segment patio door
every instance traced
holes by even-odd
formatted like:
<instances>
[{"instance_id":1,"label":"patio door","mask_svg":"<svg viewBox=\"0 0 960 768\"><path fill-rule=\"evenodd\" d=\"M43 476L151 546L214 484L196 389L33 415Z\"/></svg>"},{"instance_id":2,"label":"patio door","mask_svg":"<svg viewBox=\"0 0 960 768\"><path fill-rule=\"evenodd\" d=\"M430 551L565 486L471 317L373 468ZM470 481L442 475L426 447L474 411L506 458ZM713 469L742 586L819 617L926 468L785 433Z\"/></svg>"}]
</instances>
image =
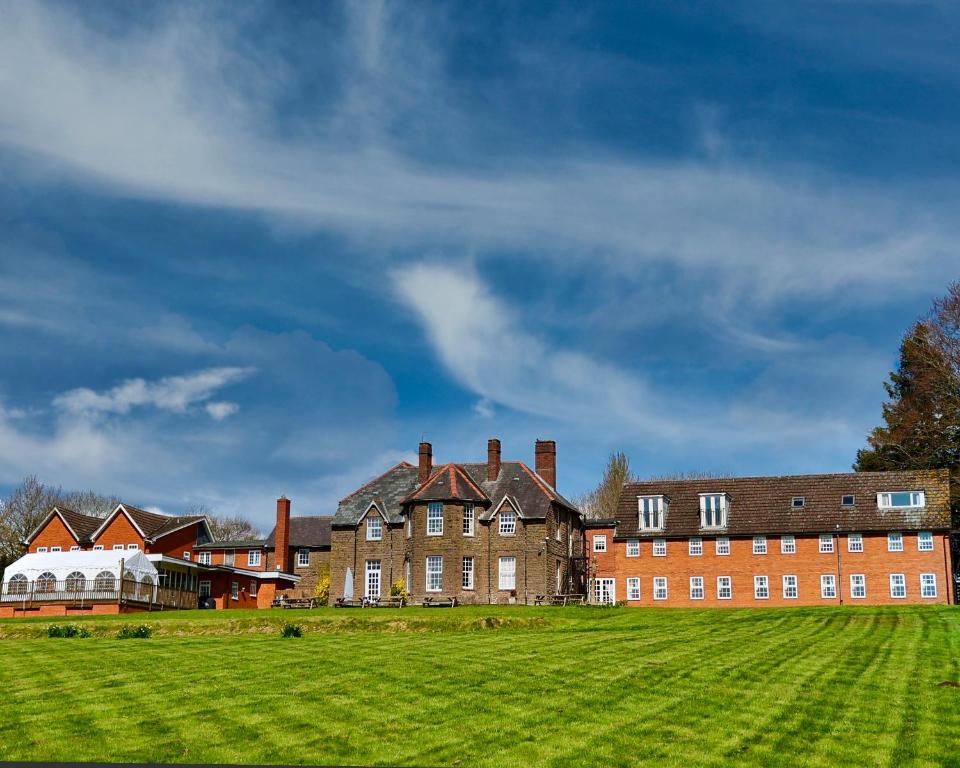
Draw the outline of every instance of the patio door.
<instances>
[{"instance_id":1,"label":"patio door","mask_svg":"<svg viewBox=\"0 0 960 768\"><path fill-rule=\"evenodd\" d=\"M381 593L381 560L366 560L365 597L369 599L376 599L380 597Z\"/></svg>"},{"instance_id":2,"label":"patio door","mask_svg":"<svg viewBox=\"0 0 960 768\"><path fill-rule=\"evenodd\" d=\"M605 605L603 604L611 605L615 603L615 579L611 578L597 578L594 580L593 601L596 604Z\"/></svg>"}]
</instances>

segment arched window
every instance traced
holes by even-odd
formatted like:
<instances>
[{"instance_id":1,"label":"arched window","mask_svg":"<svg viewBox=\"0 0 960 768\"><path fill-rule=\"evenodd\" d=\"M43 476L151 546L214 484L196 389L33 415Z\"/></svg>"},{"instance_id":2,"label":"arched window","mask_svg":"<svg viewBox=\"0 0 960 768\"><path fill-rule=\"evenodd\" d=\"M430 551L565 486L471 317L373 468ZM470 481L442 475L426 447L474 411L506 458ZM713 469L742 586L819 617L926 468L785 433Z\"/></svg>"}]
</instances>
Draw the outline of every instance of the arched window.
<instances>
[{"instance_id":1,"label":"arched window","mask_svg":"<svg viewBox=\"0 0 960 768\"><path fill-rule=\"evenodd\" d=\"M113 573L109 571L102 571L95 576L94 587L95 591L115 591L116 587L116 579Z\"/></svg>"},{"instance_id":2,"label":"arched window","mask_svg":"<svg viewBox=\"0 0 960 768\"><path fill-rule=\"evenodd\" d=\"M7 588L7 593L19 595L26 594L28 590L28 579L23 573L16 573L10 579Z\"/></svg>"},{"instance_id":3,"label":"arched window","mask_svg":"<svg viewBox=\"0 0 960 768\"><path fill-rule=\"evenodd\" d=\"M50 572L43 572L35 581L35 591L45 593L54 591L56 583L56 578L54 574Z\"/></svg>"},{"instance_id":4,"label":"arched window","mask_svg":"<svg viewBox=\"0 0 960 768\"><path fill-rule=\"evenodd\" d=\"M144 574L141 579L141 582L145 585L152 586L154 583L153 578L148 574Z\"/></svg>"},{"instance_id":5,"label":"arched window","mask_svg":"<svg viewBox=\"0 0 960 768\"><path fill-rule=\"evenodd\" d=\"M85 590L86 586L86 579L83 573L78 571L74 571L67 576L65 582L65 590L68 592L81 592Z\"/></svg>"}]
</instances>

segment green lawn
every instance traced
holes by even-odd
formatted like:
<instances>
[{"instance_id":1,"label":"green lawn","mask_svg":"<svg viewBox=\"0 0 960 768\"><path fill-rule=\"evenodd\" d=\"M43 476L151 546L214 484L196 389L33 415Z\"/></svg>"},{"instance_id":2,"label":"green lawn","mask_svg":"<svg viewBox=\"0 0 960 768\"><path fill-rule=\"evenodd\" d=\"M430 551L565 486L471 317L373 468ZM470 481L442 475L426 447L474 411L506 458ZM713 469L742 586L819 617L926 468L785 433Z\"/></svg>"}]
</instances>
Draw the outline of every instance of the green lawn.
<instances>
[{"instance_id":1,"label":"green lawn","mask_svg":"<svg viewBox=\"0 0 960 768\"><path fill-rule=\"evenodd\" d=\"M445 766L694 765L960 765L960 688L940 683L960 680L960 609L935 607L730 610L478 607L457 609L186 612L85 620L96 636L86 639L47 639L43 620L0 620L0 760L381 764ZM119 626L132 621L152 624L156 634L149 640L113 640ZM305 625L302 639L281 639L278 628L287 619Z\"/></svg>"}]
</instances>

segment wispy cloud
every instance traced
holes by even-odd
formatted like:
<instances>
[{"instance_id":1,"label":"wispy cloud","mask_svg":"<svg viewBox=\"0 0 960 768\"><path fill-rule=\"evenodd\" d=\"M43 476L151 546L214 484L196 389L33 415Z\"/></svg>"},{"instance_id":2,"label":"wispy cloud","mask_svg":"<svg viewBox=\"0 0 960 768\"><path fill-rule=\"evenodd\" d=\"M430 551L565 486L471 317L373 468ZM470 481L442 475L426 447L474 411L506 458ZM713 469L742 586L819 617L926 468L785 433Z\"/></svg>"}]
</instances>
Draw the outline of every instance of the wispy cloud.
<instances>
[{"instance_id":1,"label":"wispy cloud","mask_svg":"<svg viewBox=\"0 0 960 768\"><path fill-rule=\"evenodd\" d=\"M231 367L220 367L198 371L188 375L166 377L155 382L149 382L141 378L130 379L104 392L97 392L88 388L78 388L58 396L53 402L56 407L73 414L90 414L103 413L126 414L134 407L152 406L158 409L179 413L184 412L190 405L208 400L221 389L245 379L255 371L251 368ZM237 405L230 403L209 403L205 409L215 420L221 420L237 410Z\"/></svg>"}]
</instances>

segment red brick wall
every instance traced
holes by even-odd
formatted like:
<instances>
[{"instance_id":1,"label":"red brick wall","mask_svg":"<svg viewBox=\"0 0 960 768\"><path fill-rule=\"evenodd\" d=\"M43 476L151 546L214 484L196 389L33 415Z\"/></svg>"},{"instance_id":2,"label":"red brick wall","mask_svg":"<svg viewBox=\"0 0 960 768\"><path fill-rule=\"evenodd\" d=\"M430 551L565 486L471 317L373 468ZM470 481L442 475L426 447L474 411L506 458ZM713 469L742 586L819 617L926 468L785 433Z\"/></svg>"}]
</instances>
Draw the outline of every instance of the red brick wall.
<instances>
[{"instance_id":1,"label":"red brick wall","mask_svg":"<svg viewBox=\"0 0 960 768\"><path fill-rule=\"evenodd\" d=\"M183 553L189 551L191 555L191 560L195 560L193 547L196 543L199 524L191 525L162 537L147 547L147 552L151 554L160 553L178 559L183 559Z\"/></svg>"},{"instance_id":2,"label":"red brick wall","mask_svg":"<svg viewBox=\"0 0 960 768\"><path fill-rule=\"evenodd\" d=\"M94 545L103 545L104 550L110 550L116 544L122 544L125 550L129 544L137 544L142 550L145 542L124 512L119 512L110 522L107 526L94 541Z\"/></svg>"},{"instance_id":3,"label":"red brick wall","mask_svg":"<svg viewBox=\"0 0 960 768\"><path fill-rule=\"evenodd\" d=\"M639 606L738 607L847 604L951 603L953 596L947 535L934 534L934 551L917 551L917 533L903 533L903 552L887 552L887 534L863 534L863 553L849 553L846 534L834 536L834 553L819 553L819 536L796 537L796 554L781 554L779 536L767 537L767 555L753 555L753 539L730 539L730 556L716 555L714 538L704 538L702 556L689 556L687 539L668 539L666 557L653 556L653 541L640 539L640 556L627 558L627 541L614 541L612 529L586 531L591 576L615 578L615 600L627 602L627 577L640 577L641 599L628 604ZM937 598L921 598L920 573L935 573L937 583ZM866 599L853 599L850 593L850 574L863 574L866 578ZM891 598L889 579L891 573L905 574L906 598ZM837 587L837 598L821 598L820 579L821 574L834 574ZM754 575L767 575L769 585L769 599L754 599ZM730 576L732 580L732 599L717 599L717 576ZM783 598L783 575L795 575L798 579L798 598ZM690 576L704 576L704 600L690 599ZM668 600L654 600L654 577L666 577L668 581ZM608 552L593 553L593 536L606 534Z\"/></svg>"},{"instance_id":4,"label":"red brick wall","mask_svg":"<svg viewBox=\"0 0 960 768\"><path fill-rule=\"evenodd\" d=\"M240 548L216 549L212 550L208 549L199 551L206 551L211 553L210 565L224 565L226 552L234 552L234 567L252 571L263 571L267 569L267 553L257 546L253 548ZM259 566L254 566L248 565L248 554L251 549L261 551L261 561ZM194 553L194 560L198 562L198 553Z\"/></svg>"},{"instance_id":5,"label":"red brick wall","mask_svg":"<svg viewBox=\"0 0 960 768\"><path fill-rule=\"evenodd\" d=\"M59 516L55 514L31 542L28 549L29 553L36 553L38 547L46 547L49 551L51 547L58 546L64 551L68 551L72 546L76 546L77 542Z\"/></svg>"}]
</instances>

